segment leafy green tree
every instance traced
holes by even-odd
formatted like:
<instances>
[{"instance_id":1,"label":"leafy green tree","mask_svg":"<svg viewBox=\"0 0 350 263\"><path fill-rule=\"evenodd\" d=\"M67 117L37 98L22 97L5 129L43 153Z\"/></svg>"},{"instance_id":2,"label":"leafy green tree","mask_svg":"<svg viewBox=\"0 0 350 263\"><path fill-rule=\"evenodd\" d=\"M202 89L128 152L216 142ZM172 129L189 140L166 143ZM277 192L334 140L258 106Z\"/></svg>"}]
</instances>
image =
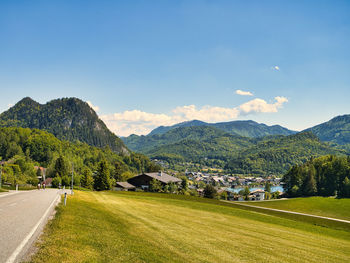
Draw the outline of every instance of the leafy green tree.
<instances>
[{"instance_id":1,"label":"leafy green tree","mask_svg":"<svg viewBox=\"0 0 350 263\"><path fill-rule=\"evenodd\" d=\"M108 190L111 188L110 181L110 174L107 161L106 160L102 160L98 165L96 174L94 180L94 189L98 191Z\"/></svg>"},{"instance_id":2,"label":"leafy green tree","mask_svg":"<svg viewBox=\"0 0 350 263\"><path fill-rule=\"evenodd\" d=\"M225 191L223 191L220 195L220 199L225 200L227 200L228 196L227 192Z\"/></svg>"},{"instance_id":3,"label":"leafy green tree","mask_svg":"<svg viewBox=\"0 0 350 263\"><path fill-rule=\"evenodd\" d=\"M93 184L94 182L91 170L87 168L85 168L82 173L81 180L80 180L82 188L83 187L89 189L93 190Z\"/></svg>"},{"instance_id":4,"label":"leafy green tree","mask_svg":"<svg viewBox=\"0 0 350 263\"><path fill-rule=\"evenodd\" d=\"M340 188L340 191L338 192L338 196L344 198L350 198L350 181L348 177L345 177L344 182L343 180L342 184Z\"/></svg>"},{"instance_id":5,"label":"leafy green tree","mask_svg":"<svg viewBox=\"0 0 350 263\"><path fill-rule=\"evenodd\" d=\"M52 181L52 187L57 188L58 188L60 184L62 184L61 178L59 177L54 177Z\"/></svg>"},{"instance_id":6,"label":"leafy green tree","mask_svg":"<svg viewBox=\"0 0 350 263\"><path fill-rule=\"evenodd\" d=\"M182 177L181 180L182 180L181 183L181 187L183 191L187 191L188 189L188 181L187 177Z\"/></svg>"},{"instance_id":7,"label":"leafy green tree","mask_svg":"<svg viewBox=\"0 0 350 263\"><path fill-rule=\"evenodd\" d=\"M71 185L71 178L68 176L66 175L61 177L62 185L68 187Z\"/></svg>"},{"instance_id":8,"label":"leafy green tree","mask_svg":"<svg viewBox=\"0 0 350 263\"><path fill-rule=\"evenodd\" d=\"M54 167L54 173L59 175L61 177L67 176L69 173L68 164L65 158L64 158L61 154L56 160Z\"/></svg>"},{"instance_id":9,"label":"leafy green tree","mask_svg":"<svg viewBox=\"0 0 350 263\"><path fill-rule=\"evenodd\" d=\"M302 191L304 196L312 196L316 194L317 192L317 188L315 179L316 171L313 165L310 165L308 168L306 177L305 178L302 187Z\"/></svg>"},{"instance_id":10,"label":"leafy green tree","mask_svg":"<svg viewBox=\"0 0 350 263\"><path fill-rule=\"evenodd\" d=\"M249 187L246 186L243 190L242 195L243 195L245 200L248 200L248 195L249 197L250 193Z\"/></svg>"},{"instance_id":11,"label":"leafy green tree","mask_svg":"<svg viewBox=\"0 0 350 263\"><path fill-rule=\"evenodd\" d=\"M271 183L267 181L265 184L265 192L271 193Z\"/></svg>"},{"instance_id":12,"label":"leafy green tree","mask_svg":"<svg viewBox=\"0 0 350 263\"><path fill-rule=\"evenodd\" d=\"M210 198L212 199L216 197L217 195L217 191L213 185L209 184L207 184L204 189L204 193L203 193L205 198Z\"/></svg>"},{"instance_id":13,"label":"leafy green tree","mask_svg":"<svg viewBox=\"0 0 350 263\"><path fill-rule=\"evenodd\" d=\"M152 192L158 192L162 191L162 186L161 182L155 179L152 179L151 183L150 181L150 189L148 189ZM169 190L170 192L170 189Z\"/></svg>"}]
</instances>

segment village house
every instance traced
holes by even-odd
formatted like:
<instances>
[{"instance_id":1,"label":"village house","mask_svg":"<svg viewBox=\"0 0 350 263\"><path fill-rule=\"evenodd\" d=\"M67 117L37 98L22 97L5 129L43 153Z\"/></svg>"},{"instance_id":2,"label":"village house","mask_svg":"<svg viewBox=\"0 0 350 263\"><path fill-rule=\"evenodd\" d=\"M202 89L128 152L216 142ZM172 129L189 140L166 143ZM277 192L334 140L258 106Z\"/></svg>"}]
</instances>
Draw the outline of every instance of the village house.
<instances>
[{"instance_id":1,"label":"village house","mask_svg":"<svg viewBox=\"0 0 350 263\"><path fill-rule=\"evenodd\" d=\"M252 191L248 197L249 200L252 201L261 201L265 199L265 192L266 191L258 189L260 190L258 190Z\"/></svg>"},{"instance_id":2,"label":"village house","mask_svg":"<svg viewBox=\"0 0 350 263\"><path fill-rule=\"evenodd\" d=\"M116 182L116 186L114 188L115 191L135 191L136 187L133 185L127 182Z\"/></svg>"},{"instance_id":3,"label":"village house","mask_svg":"<svg viewBox=\"0 0 350 263\"><path fill-rule=\"evenodd\" d=\"M136 188L140 188L144 190L148 190L152 181L154 179L158 181L163 185L165 185L171 183L179 184L183 181L182 180L176 177L172 176L160 171L161 172L155 173L144 173L134 177L127 180L128 183L136 187Z\"/></svg>"}]
</instances>

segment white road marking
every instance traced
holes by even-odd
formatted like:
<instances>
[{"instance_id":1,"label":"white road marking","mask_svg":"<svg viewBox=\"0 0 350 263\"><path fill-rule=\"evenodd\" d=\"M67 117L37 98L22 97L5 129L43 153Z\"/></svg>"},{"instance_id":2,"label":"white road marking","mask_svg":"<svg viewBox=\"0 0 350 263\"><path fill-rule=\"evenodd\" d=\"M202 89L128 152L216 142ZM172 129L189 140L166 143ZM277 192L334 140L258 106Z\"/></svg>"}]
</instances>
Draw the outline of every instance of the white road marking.
<instances>
[{"instance_id":1,"label":"white road marking","mask_svg":"<svg viewBox=\"0 0 350 263\"><path fill-rule=\"evenodd\" d=\"M16 249L12 254L7 260L6 263L14 263L17 257L21 252L22 250L34 234L36 231L46 218L51 209L59 199L61 195L57 195L57 196L52 202L38 222L32 229L28 235L27 235Z\"/></svg>"}]
</instances>

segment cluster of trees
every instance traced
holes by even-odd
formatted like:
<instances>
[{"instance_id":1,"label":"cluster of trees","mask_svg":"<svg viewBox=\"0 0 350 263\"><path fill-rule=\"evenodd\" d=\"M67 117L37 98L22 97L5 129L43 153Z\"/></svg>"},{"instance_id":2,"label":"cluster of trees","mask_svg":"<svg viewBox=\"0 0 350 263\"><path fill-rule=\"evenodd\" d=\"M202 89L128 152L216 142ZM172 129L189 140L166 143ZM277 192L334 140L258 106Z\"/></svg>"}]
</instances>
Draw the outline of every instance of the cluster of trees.
<instances>
[{"instance_id":1,"label":"cluster of trees","mask_svg":"<svg viewBox=\"0 0 350 263\"><path fill-rule=\"evenodd\" d=\"M180 185L174 183L162 184L160 181L153 179L150 184L150 189L148 190L152 192L167 193L186 194L192 194L189 192L188 185L188 179L185 177L181 177L182 180Z\"/></svg>"},{"instance_id":2,"label":"cluster of trees","mask_svg":"<svg viewBox=\"0 0 350 263\"><path fill-rule=\"evenodd\" d=\"M303 164L294 166L283 176L284 188L287 195L291 197L304 196L332 196L336 195L339 197L350 197L350 157L342 157L331 155L315 158L313 158Z\"/></svg>"},{"instance_id":3,"label":"cluster of trees","mask_svg":"<svg viewBox=\"0 0 350 263\"><path fill-rule=\"evenodd\" d=\"M110 176L110 185L117 181L122 181L142 172L155 172L160 170L159 166L154 164L149 158L141 154L133 153L121 154L117 154L108 147L102 148L93 147L85 143L78 142L74 143L57 139L54 135L41 130L25 128L12 128L0 128L0 157L4 161L3 166L2 181L12 184L24 184L26 183L37 184L37 173L33 166L41 166L47 168L46 177L50 177L54 178L54 184L70 185L71 181L71 173L74 166L74 184L90 188L94 186L92 180L100 168L101 162L105 162L105 166ZM95 189L100 189L96 185Z\"/></svg>"}]
</instances>

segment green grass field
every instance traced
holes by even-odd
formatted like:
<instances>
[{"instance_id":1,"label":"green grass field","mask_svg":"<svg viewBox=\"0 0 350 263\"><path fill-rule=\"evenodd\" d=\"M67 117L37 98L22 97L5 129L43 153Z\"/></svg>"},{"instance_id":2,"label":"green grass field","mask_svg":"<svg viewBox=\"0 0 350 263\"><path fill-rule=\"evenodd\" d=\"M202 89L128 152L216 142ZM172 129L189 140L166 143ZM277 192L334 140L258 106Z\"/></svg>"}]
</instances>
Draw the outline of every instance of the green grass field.
<instances>
[{"instance_id":1,"label":"green grass field","mask_svg":"<svg viewBox=\"0 0 350 263\"><path fill-rule=\"evenodd\" d=\"M350 220L350 199L338 199L326 197L309 197L305 198L296 198L285 200L278 200L258 202L245 202L244 204L271 208L292 211L322 216L336 218L341 219Z\"/></svg>"},{"instance_id":2,"label":"green grass field","mask_svg":"<svg viewBox=\"0 0 350 263\"><path fill-rule=\"evenodd\" d=\"M303 222L298 219L289 219L267 214L263 214L234 207L230 204L213 200L161 194L140 193L86 192L77 191L73 197L69 197L66 207L59 205L55 219L47 225L41 241L38 245L38 253L32 258L32 262L350 262L350 230L321 226Z\"/></svg>"}]
</instances>

